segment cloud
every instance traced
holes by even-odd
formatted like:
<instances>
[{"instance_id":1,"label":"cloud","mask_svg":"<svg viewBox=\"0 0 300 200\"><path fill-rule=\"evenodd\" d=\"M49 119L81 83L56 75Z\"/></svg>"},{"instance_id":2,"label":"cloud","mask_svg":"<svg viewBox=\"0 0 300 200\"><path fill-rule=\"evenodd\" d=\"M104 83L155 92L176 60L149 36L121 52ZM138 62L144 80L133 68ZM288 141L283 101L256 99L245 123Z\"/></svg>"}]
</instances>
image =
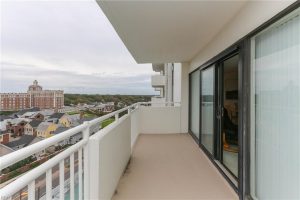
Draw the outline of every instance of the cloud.
<instances>
[{"instance_id":1,"label":"cloud","mask_svg":"<svg viewBox=\"0 0 300 200\"><path fill-rule=\"evenodd\" d=\"M1 83L1 92L12 92L9 90L13 90L17 92L26 92L28 87L37 76L38 83L46 89L62 89L66 93L101 94L142 94L153 95L153 89L149 86L150 82L150 78L148 74L126 74L128 75L120 74L81 74L70 71L62 70L51 70L39 69L32 71L30 66L21 66L9 63L2 64L2 75L9 74L11 75L1 77L1 80L6 80Z\"/></svg>"},{"instance_id":2,"label":"cloud","mask_svg":"<svg viewBox=\"0 0 300 200\"><path fill-rule=\"evenodd\" d=\"M22 91L35 79L39 80L41 84L48 88L64 89L66 92L73 93L150 94L154 94L153 88L151 88L150 77L153 72L150 64L138 65L134 60L95 1L6 1L1 3L1 78L1 91L11 92Z\"/></svg>"}]
</instances>

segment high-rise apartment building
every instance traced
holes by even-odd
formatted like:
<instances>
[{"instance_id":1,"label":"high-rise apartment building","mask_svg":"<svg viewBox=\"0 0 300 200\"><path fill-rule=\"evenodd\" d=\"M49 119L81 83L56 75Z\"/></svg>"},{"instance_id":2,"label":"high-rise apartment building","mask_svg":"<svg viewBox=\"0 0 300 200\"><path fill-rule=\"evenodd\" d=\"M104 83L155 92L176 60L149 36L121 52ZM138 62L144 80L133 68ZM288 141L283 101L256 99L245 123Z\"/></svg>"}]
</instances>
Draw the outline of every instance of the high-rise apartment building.
<instances>
[{"instance_id":1,"label":"high-rise apartment building","mask_svg":"<svg viewBox=\"0 0 300 200\"><path fill-rule=\"evenodd\" d=\"M0 93L1 103L0 107L1 111L19 110L33 107L37 107L41 109L52 108L62 108L64 104L64 94L63 90L43 90L42 86L38 85L38 81L36 80L35 80L32 85L29 86L27 93Z\"/></svg>"}]
</instances>

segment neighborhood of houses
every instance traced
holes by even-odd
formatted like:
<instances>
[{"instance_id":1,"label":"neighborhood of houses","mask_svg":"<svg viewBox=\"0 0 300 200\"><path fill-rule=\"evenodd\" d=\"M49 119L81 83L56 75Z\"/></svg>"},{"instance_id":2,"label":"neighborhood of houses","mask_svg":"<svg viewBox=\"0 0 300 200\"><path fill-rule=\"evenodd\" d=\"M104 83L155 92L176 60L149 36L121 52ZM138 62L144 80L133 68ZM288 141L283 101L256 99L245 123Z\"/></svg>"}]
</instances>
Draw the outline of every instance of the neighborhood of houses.
<instances>
[{"instance_id":1,"label":"neighborhood of houses","mask_svg":"<svg viewBox=\"0 0 300 200\"><path fill-rule=\"evenodd\" d=\"M85 111L108 113L114 111L114 102L103 103L90 105L84 104L80 104L76 106L66 106L60 109L44 109L34 108L22 110L7 116L1 115L0 118L0 156L2 156L45 139L63 132L73 127L80 125L85 121L89 121L96 117L96 115L84 115ZM63 141L57 145L62 146L77 143L81 138L83 134L79 133L68 140ZM91 131L91 133L95 132L101 128L100 125L98 127L94 127ZM41 156L43 152L38 155Z\"/></svg>"}]
</instances>

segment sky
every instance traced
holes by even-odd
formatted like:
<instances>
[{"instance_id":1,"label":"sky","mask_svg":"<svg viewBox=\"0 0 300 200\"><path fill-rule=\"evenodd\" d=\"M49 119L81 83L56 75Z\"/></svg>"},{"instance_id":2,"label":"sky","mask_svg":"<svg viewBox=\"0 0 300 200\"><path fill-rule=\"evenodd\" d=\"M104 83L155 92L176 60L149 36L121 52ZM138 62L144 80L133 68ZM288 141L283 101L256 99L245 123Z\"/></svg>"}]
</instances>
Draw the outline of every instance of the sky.
<instances>
[{"instance_id":1,"label":"sky","mask_svg":"<svg viewBox=\"0 0 300 200\"><path fill-rule=\"evenodd\" d=\"M5 1L1 0L1 65L1 92L26 92L28 86L36 79L44 89L61 89L68 93L103 94L155 94L154 90L151 86L150 76L154 73L150 64L137 64L127 49L100 8L94 0L78 1Z\"/></svg>"}]
</instances>

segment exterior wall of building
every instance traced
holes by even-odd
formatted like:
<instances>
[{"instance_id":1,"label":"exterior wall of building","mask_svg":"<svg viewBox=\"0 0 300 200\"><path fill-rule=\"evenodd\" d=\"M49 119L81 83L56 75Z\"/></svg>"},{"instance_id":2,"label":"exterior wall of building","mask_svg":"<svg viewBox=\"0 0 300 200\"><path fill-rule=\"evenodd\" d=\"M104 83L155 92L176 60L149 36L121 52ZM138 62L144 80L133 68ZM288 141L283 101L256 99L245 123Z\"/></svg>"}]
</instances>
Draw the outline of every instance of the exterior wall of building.
<instances>
[{"instance_id":1,"label":"exterior wall of building","mask_svg":"<svg viewBox=\"0 0 300 200\"><path fill-rule=\"evenodd\" d=\"M156 80L152 78L152 84L155 89L157 91L159 91L159 95L152 97L151 101L155 103L172 102L176 99L176 101L180 101L180 86L181 76L180 78L181 70L181 64L177 63L178 64L172 63L167 63L163 64L160 64L164 66L162 68L161 66L161 71L158 71L158 68L153 68L156 72L160 72L160 75L164 75L163 76L165 80L163 86L156 86L156 84L153 84Z\"/></svg>"},{"instance_id":2,"label":"exterior wall of building","mask_svg":"<svg viewBox=\"0 0 300 200\"><path fill-rule=\"evenodd\" d=\"M26 124L26 122L21 122L18 124L7 124L6 129L8 132L12 134L12 136L22 136L24 133L24 128Z\"/></svg>"},{"instance_id":3,"label":"exterior wall of building","mask_svg":"<svg viewBox=\"0 0 300 200\"><path fill-rule=\"evenodd\" d=\"M41 109L56 108L58 109L63 107L64 105L64 92L61 90L43 90L41 86L39 86L37 81L34 81L33 85L30 85L27 93L1 93L0 96L0 110L5 111L9 111L26 109L34 107L37 107Z\"/></svg>"},{"instance_id":4,"label":"exterior wall of building","mask_svg":"<svg viewBox=\"0 0 300 200\"><path fill-rule=\"evenodd\" d=\"M44 90L42 91L29 91L29 93L31 101L31 107L37 107L42 109L57 108L62 108L64 103L64 95L63 91L57 90L59 91L51 90Z\"/></svg>"},{"instance_id":5,"label":"exterior wall of building","mask_svg":"<svg viewBox=\"0 0 300 200\"><path fill-rule=\"evenodd\" d=\"M3 110L19 110L23 109L30 108L30 98L29 94L25 93L4 93L0 94L0 109Z\"/></svg>"},{"instance_id":6,"label":"exterior wall of building","mask_svg":"<svg viewBox=\"0 0 300 200\"><path fill-rule=\"evenodd\" d=\"M27 123L24 128L24 134L29 135L34 135L34 130L32 126L28 123Z\"/></svg>"}]
</instances>

